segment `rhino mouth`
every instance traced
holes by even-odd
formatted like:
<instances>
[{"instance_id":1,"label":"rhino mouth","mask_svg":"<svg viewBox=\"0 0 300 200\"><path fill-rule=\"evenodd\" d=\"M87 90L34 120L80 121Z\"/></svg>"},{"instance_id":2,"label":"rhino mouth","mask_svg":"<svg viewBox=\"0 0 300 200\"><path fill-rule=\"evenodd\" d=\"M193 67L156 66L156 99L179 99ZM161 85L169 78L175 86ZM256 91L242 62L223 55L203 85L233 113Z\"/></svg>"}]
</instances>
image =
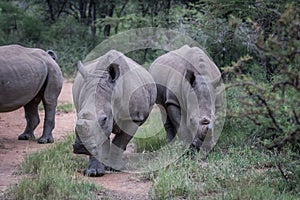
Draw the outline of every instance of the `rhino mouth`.
<instances>
[{"instance_id":1,"label":"rhino mouth","mask_svg":"<svg viewBox=\"0 0 300 200\"><path fill-rule=\"evenodd\" d=\"M194 138L190 146L191 146L191 148L196 150L199 151L202 145L209 130L212 129L212 125L210 124L206 124L208 125L201 125L201 126L198 132Z\"/></svg>"}]
</instances>

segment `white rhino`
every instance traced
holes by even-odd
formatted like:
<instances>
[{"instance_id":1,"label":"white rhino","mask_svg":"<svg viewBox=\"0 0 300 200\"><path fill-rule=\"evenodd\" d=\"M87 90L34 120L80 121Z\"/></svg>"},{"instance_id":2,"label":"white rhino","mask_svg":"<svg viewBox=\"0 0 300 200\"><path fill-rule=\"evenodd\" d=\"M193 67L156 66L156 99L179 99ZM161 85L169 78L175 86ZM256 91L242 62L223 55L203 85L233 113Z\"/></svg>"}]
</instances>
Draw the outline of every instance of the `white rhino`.
<instances>
[{"instance_id":1,"label":"white rhino","mask_svg":"<svg viewBox=\"0 0 300 200\"><path fill-rule=\"evenodd\" d=\"M34 131L40 121L38 113L38 105L42 100L45 110L45 114L43 134L38 141L40 143L52 143L53 141L52 131L55 125L55 112L57 104L57 100L61 90L63 82L63 79L61 71L58 65L53 58L56 57L53 51L46 52L40 49L34 48L27 48L17 45L0 46L0 112L8 112L24 107L27 124L25 130L18 138L20 140L34 139Z\"/></svg>"},{"instance_id":2,"label":"white rhino","mask_svg":"<svg viewBox=\"0 0 300 200\"><path fill-rule=\"evenodd\" d=\"M161 112L164 116L164 126L167 133L167 141L173 141L177 133L182 142L183 141L199 150L203 143L206 136L210 133L210 138L213 139L212 132L217 116L224 107L223 101L224 97L224 87L221 80L221 74L218 68L204 52L204 51L197 47L190 47L186 45L178 49L167 53L157 58L150 67L149 71L157 85L157 96L156 103L160 105L163 111ZM215 141L211 141L206 144L209 146Z\"/></svg>"},{"instance_id":3,"label":"white rhino","mask_svg":"<svg viewBox=\"0 0 300 200\"><path fill-rule=\"evenodd\" d=\"M90 155L90 163L84 173L89 176L102 176L105 172L105 166L119 171L125 165L122 161L122 155L128 143L136 132L139 126L142 125L147 118L155 102L156 96L156 86L150 74L141 66L118 51L112 50L104 55L83 65L79 61L78 68L79 72L76 76L73 87L73 96L75 107L77 112L76 135L76 140L73 146L74 153ZM110 143L111 133L115 133L115 136Z\"/></svg>"}]
</instances>

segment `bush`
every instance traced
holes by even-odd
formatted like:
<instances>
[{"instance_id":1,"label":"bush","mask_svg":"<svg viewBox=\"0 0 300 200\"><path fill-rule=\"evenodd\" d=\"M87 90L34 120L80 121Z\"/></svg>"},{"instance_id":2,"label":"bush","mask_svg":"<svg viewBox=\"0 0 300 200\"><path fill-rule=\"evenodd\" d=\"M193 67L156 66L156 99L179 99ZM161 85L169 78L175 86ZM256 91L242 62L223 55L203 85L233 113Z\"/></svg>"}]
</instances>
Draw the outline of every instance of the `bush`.
<instances>
[{"instance_id":1,"label":"bush","mask_svg":"<svg viewBox=\"0 0 300 200\"><path fill-rule=\"evenodd\" d=\"M299 66L300 62L299 49L300 45L299 34L299 8L290 5L277 22L276 27L273 34L265 38L263 32L260 33L256 43L257 47L265 57L266 65L259 66L265 69L265 79L254 77L248 67L250 63L244 64L252 59L246 55L237 62L232 64L232 66L224 68L225 73L231 77L226 89L231 93L237 92L234 99L229 100L236 106L229 106L229 113L234 117L241 119L246 119L252 122L252 131L250 136L257 147L265 151L271 151L275 158L286 160L277 166L283 178L291 186L300 179L296 174L299 169L296 164L299 158L300 150L300 81ZM290 151L294 152L293 157L286 153ZM289 176L290 172L294 176Z\"/></svg>"},{"instance_id":2,"label":"bush","mask_svg":"<svg viewBox=\"0 0 300 200\"><path fill-rule=\"evenodd\" d=\"M258 41L257 46L263 51L270 61L271 66L266 66L272 69L272 74L269 69L268 76L271 77L269 81L257 81L248 73L243 73L245 67L244 63L252 58L246 57L242 58L231 66L224 69L226 73L235 75L236 79L228 84L228 90L238 87L240 92L238 97L239 103L236 110L232 110L233 115L247 118L252 121L255 126L257 136L262 139L263 145L270 149L277 147L281 148L284 144L289 142L293 143L296 147L299 142L300 126L300 105L298 100L300 97L300 75L296 72L300 62L299 50L300 42L297 34L294 32L299 25L299 18L298 13L293 7L289 7L282 15L277 24L276 34L270 37L262 44Z\"/></svg>"}]
</instances>

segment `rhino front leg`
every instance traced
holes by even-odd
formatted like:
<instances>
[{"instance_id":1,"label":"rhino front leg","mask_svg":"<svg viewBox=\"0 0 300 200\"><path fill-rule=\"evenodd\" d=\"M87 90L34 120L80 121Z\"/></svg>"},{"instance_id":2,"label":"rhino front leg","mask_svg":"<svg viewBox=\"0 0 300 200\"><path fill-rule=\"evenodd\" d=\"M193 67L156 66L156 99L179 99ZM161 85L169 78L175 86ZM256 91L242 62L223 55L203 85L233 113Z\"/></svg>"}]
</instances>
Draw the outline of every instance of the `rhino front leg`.
<instances>
[{"instance_id":1,"label":"rhino front leg","mask_svg":"<svg viewBox=\"0 0 300 200\"><path fill-rule=\"evenodd\" d=\"M122 131L118 132L112 141L112 143L110 149L109 157L108 158L108 162L109 166L106 167L109 169L115 171L120 171L125 165L124 161L122 159L123 153L126 149L126 147L129 142L132 138L133 136L130 135Z\"/></svg>"},{"instance_id":2,"label":"rhino front leg","mask_svg":"<svg viewBox=\"0 0 300 200\"><path fill-rule=\"evenodd\" d=\"M28 140L35 139L34 132L35 128L36 128L40 121L38 111L38 106L41 101L41 98L37 97L30 102L24 106L25 116L27 124L25 130L18 138L20 140Z\"/></svg>"},{"instance_id":3,"label":"rhino front leg","mask_svg":"<svg viewBox=\"0 0 300 200\"><path fill-rule=\"evenodd\" d=\"M89 159L89 163L88 167L84 170L84 174L85 176L96 177L103 176L105 173L105 166L97 159L93 156L90 156Z\"/></svg>"},{"instance_id":4,"label":"rhino front leg","mask_svg":"<svg viewBox=\"0 0 300 200\"><path fill-rule=\"evenodd\" d=\"M55 118L56 102L51 104L46 103L48 102L43 101L44 108L45 110L44 127L42 136L39 138L38 143L42 144L49 143L53 143L54 141L52 134L52 130L54 129L55 123Z\"/></svg>"},{"instance_id":5,"label":"rhino front leg","mask_svg":"<svg viewBox=\"0 0 300 200\"><path fill-rule=\"evenodd\" d=\"M92 155L90 153L84 145L77 133L75 129L76 136L75 143L74 141L73 148L73 153L78 154Z\"/></svg>"}]
</instances>

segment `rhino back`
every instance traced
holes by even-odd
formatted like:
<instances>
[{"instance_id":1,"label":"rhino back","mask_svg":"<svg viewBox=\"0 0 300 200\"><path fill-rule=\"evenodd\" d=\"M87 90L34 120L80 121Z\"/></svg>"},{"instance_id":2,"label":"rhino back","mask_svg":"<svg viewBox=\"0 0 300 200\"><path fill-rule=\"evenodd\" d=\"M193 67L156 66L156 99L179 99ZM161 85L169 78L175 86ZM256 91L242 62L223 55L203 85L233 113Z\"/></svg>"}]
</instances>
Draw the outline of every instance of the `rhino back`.
<instances>
[{"instance_id":1,"label":"rhino back","mask_svg":"<svg viewBox=\"0 0 300 200\"><path fill-rule=\"evenodd\" d=\"M175 72L183 75L187 69L196 73L206 76L209 80L214 80L222 75L221 74L218 68L215 64L207 55L203 50L197 47L190 47L186 45L179 49L169 52L157 58L153 63L150 68L150 72L154 77L156 79L166 79L166 77L171 78ZM162 68L164 73L159 73Z\"/></svg>"},{"instance_id":2,"label":"rhino back","mask_svg":"<svg viewBox=\"0 0 300 200\"><path fill-rule=\"evenodd\" d=\"M25 48L17 45L6 46L0 47L0 92L0 112L6 112L14 110L26 104L32 100L38 93L42 87L47 77L48 70L46 65L40 55L43 54L42 50ZM45 54L46 57L46 51Z\"/></svg>"},{"instance_id":3,"label":"rhino back","mask_svg":"<svg viewBox=\"0 0 300 200\"><path fill-rule=\"evenodd\" d=\"M174 103L174 95L181 98L183 93L182 88L183 81L185 81L184 76L186 70L189 70L206 77L206 79L211 81L219 79L221 75L220 71L210 58L206 55L204 51L197 47L190 47L186 45L179 49L169 52L157 58L150 67L150 72L154 80L158 86L158 94L157 103L161 104L168 103L173 103L177 104L176 101Z\"/></svg>"}]
</instances>

